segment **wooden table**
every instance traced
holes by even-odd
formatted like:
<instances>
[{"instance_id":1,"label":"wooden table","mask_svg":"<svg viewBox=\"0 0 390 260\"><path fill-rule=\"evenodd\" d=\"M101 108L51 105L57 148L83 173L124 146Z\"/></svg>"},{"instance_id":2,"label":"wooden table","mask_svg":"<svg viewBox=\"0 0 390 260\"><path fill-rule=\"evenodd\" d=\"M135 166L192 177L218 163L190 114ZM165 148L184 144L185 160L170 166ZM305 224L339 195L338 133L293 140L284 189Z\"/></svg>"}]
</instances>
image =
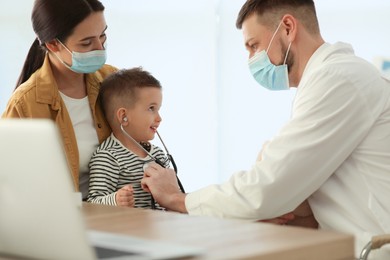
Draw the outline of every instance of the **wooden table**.
<instances>
[{"instance_id":1,"label":"wooden table","mask_svg":"<svg viewBox=\"0 0 390 260\"><path fill-rule=\"evenodd\" d=\"M142 238L163 241L204 248L206 253L192 259L243 259L276 260L280 259L297 260L333 260L346 260L354 259L353 252L353 236L332 232L262 223L255 223L238 220L229 220L207 217L196 217L178 213L157 211L83 203L82 210L88 228L96 230L130 235Z\"/></svg>"}]
</instances>

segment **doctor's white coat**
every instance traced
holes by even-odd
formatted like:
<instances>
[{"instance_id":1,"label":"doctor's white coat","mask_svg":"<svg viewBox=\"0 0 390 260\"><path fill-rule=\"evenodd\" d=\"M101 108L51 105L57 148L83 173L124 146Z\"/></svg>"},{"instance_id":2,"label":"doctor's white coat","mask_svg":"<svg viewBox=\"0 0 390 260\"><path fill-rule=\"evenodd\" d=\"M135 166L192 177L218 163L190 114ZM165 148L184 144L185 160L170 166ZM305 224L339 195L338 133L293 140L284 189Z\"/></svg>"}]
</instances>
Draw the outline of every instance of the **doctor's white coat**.
<instances>
[{"instance_id":1,"label":"doctor's white coat","mask_svg":"<svg viewBox=\"0 0 390 260\"><path fill-rule=\"evenodd\" d=\"M188 194L185 203L190 215L206 215L253 220L273 218L294 210L301 203L308 198L311 208L321 228L353 234L356 238L356 255L370 239L372 235L390 233L390 82L381 76L379 71L371 64L355 55L350 45L342 43L331 44L325 43L312 56L305 69L294 100L291 120L273 138L263 152L261 161L257 161L250 170L235 173L228 181L220 185L213 185Z\"/></svg>"}]
</instances>

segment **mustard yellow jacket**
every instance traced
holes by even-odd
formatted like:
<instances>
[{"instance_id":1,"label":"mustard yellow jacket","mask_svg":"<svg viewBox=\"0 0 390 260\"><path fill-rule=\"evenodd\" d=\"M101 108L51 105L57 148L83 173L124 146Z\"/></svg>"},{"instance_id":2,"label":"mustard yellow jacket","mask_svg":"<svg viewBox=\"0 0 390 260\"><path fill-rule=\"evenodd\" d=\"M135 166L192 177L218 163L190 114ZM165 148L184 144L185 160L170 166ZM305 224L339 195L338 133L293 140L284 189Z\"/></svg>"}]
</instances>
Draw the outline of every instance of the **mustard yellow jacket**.
<instances>
[{"instance_id":1,"label":"mustard yellow jacket","mask_svg":"<svg viewBox=\"0 0 390 260\"><path fill-rule=\"evenodd\" d=\"M75 190L79 191L79 156L76 138L71 120L65 105L59 93L57 84L52 72L48 56L47 55L41 68L36 71L27 81L18 87L11 97L8 103L5 111L2 115L3 118L44 118L51 119L56 122L63 139L64 148L73 179ZM109 65L105 65L96 72L86 75L87 93L89 99L89 103L92 113L98 138L100 143L104 141L110 134L111 130L104 117L101 109L97 101L100 84L108 75L117 70L116 68Z\"/></svg>"}]
</instances>

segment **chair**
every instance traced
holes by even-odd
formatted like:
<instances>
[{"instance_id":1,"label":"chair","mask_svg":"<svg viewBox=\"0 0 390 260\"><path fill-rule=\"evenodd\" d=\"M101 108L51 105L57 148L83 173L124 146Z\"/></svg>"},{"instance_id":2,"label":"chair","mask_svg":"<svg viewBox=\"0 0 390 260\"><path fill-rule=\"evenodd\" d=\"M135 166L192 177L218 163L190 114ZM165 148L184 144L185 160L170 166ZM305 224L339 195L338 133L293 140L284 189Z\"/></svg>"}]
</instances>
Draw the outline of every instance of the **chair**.
<instances>
[{"instance_id":1,"label":"chair","mask_svg":"<svg viewBox=\"0 0 390 260\"><path fill-rule=\"evenodd\" d=\"M390 244L390 234L385 234L381 235L373 236L371 240L366 245L362 250L360 256L357 260L367 260L370 253L373 250L381 248L382 246L386 244Z\"/></svg>"}]
</instances>

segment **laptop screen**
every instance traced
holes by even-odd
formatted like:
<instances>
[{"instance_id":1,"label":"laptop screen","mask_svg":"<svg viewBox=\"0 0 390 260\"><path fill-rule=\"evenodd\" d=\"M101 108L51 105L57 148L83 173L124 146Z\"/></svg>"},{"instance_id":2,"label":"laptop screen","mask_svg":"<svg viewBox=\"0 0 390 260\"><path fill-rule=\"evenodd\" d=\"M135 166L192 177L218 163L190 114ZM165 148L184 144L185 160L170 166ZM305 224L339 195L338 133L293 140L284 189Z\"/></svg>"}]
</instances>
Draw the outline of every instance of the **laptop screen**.
<instances>
[{"instance_id":1,"label":"laptop screen","mask_svg":"<svg viewBox=\"0 0 390 260\"><path fill-rule=\"evenodd\" d=\"M0 255L8 255L40 259L121 259L168 259L199 254L203 251L198 248L142 239L129 236L95 231L87 231L79 204L75 199L75 194L60 135L56 126L52 121L40 119L0 119Z\"/></svg>"}]
</instances>

